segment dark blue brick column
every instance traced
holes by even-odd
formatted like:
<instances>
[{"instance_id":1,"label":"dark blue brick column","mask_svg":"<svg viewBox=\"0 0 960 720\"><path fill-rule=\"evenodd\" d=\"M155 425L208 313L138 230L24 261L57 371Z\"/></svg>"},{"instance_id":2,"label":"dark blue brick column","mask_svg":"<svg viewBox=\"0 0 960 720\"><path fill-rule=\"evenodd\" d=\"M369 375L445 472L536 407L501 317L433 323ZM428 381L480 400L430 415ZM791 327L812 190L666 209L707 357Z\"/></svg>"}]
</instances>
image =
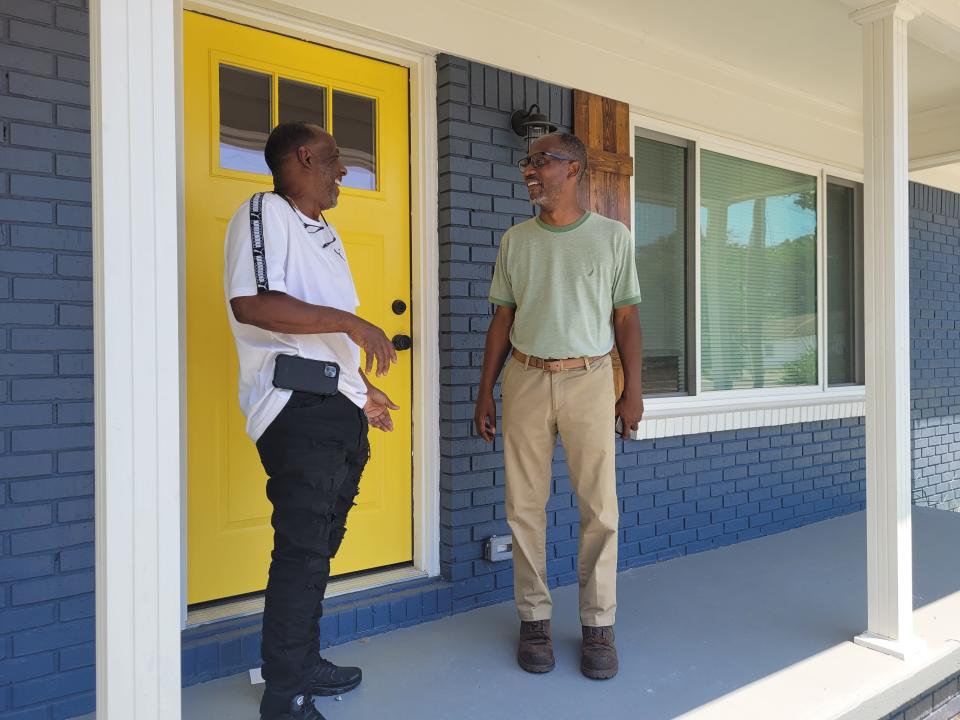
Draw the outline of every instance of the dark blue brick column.
<instances>
[{"instance_id":1,"label":"dark blue brick column","mask_svg":"<svg viewBox=\"0 0 960 720\"><path fill-rule=\"evenodd\" d=\"M0 714L5 718L63 718L90 712L94 703L93 447L89 116L87 12L82 1L6 0L0 4L0 332Z\"/></svg>"},{"instance_id":2,"label":"dark blue brick column","mask_svg":"<svg viewBox=\"0 0 960 720\"><path fill-rule=\"evenodd\" d=\"M443 577L453 582L453 607L455 611L512 597L512 571L509 562L490 564L482 559L484 540L491 535L510 533L504 515L503 460L500 444L489 446L472 434L473 405L480 374L484 337L492 312L487 297L499 241L505 229L534 214L515 162L526 153L526 142L509 128L510 112L536 104L557 125L569 128L572 119L571 90L442 54L438 59L440 293L441 337L441 561ZM561 495L557 510L571 511L569 493ZM563 526L564 540L570 540L569 526Z\"/></svg>"},{"instance_id":3,"label":"dark blue brick column","mask_svg":"<svg viewBox=\"0 0 960 720\"><path fill-rule=\"evenodd\" d=\"M960 510L960 338L960 195L939 189L911 183L910 190L911 415L912 433L913 497L915 504L951 510Z\"/></svg>"}]
</instances>

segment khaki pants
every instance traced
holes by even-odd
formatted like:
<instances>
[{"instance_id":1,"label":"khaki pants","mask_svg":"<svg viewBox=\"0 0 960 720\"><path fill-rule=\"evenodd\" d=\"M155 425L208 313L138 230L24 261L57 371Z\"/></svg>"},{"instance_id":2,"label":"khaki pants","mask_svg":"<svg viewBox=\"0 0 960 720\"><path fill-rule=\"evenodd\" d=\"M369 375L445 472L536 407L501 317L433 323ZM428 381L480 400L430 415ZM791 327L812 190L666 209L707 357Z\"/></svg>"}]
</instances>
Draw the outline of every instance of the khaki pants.
<instances>
[{"instance_id":1,"label":"khaki pants","mask_svg":"<svg viewBox=\"0 0 960 720\"><path fill-rule=\"evenodd\" d=\"M506 515L512 531L515 598L521 621L549 620L552 610L546 567L546 506L551 492L552 460L558 432L561 436L573 488L578 498L580 517L578 572L580 591L580 616L583 626L614 625L616 606L616 577L618 534L618 501L616 493L614 392L610 356L594 361L589 368L569 369L554 373L526 366L510 355L502 380L503 416L506 480Z\"/></svg>"}]
</instances>

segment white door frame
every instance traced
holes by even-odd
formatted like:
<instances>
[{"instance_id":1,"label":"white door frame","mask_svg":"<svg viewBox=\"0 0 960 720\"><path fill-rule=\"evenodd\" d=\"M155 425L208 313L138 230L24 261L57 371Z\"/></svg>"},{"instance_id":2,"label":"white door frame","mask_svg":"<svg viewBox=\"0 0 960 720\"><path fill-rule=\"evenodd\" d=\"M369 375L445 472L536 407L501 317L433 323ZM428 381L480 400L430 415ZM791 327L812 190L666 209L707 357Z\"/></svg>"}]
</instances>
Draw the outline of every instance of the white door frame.
<instances>
[{"instance_id":1,"label":"white door frame","mask_svg":"<svg viewBox=\"0 0 960 720\"><path fill-rule=\"evenodd\" d=\"M181 3L177 0L92 0L90 17L91 39L95 357L97 705L98 717L179 720L181 631L186 617L185 586L185 414L183 206L182 11L191 9L403 65L410 69L413 376L413 499L414 565L427 575L439 574L439 356L436 79L435 56L430 50L400 46L327 26L320 15L282 13L272 3L236 0Z\"/></svg>"},{"instance_id":2,"label":"white door frame","mask_svg":"<svg viewBox=\"0 0 960 720\"><path fill-rule=\"evenodd\" d=\"M411 293L413 351L413 532L414 536L413 563L415 569L427 576L439 575L439 347L437 191L436 67L434 54L330 27L320 16L278 10L274 4L255 0L183 0L182 9L200 12L226 20L386 61L406 67L410 71L411 247ZM186 583L187 549L186 526L184 522L182 540L183 625L186 626ZM180 389L186 418L186 375L184 371ZM183 512L186 516L186 477L183 473ZM181 113L178 156L183 157ZM182 58L182 37L177 36L177 56ZM185 319L181 323L181 342L185 348ZM182 293L179 306L185 311L186 303ZM186 426L181 441L186 448ZM183 203L183 185L181 181L181 199Z\"/></svg>"}]
</instances>

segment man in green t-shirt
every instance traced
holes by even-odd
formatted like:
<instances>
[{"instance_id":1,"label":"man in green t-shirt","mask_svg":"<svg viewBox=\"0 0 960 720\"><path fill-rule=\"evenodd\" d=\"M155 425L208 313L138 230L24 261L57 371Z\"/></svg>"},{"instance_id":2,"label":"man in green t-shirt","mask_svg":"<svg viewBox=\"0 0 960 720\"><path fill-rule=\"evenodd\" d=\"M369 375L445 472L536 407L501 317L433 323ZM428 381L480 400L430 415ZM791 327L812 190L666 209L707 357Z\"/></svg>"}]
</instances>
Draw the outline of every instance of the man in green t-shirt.
<instances>
[{"instance_id":1,"label":"man in green t-shirt","mask_svg":"<svg viewBox=\"0 0 960 720\"><path fill-rule=\"evenodd\" d=\"M552 608L546 565L546 506L551 490L551 465L557 434L561 435L572 486L578 497L580 520L578 567L582 637L581 671L590 679L612 678L619 668L613 633L616 607L618 512L615 472L615 417L620 416L623 439L636 429L643 413L641 382L642 339L637 309L640 297L631 233L623 224L583 210L578 201L578 184L587 167L586 149L580 139L566 133L552 133L536 140L519 164L533 204L540 207L539 216L509 228L501 240L489 298L497 307L486 336L484 362L475 412L478 435L492 443L496 432L496 406L492 389L506 361L502 384L507 519L512 529L515 597L521 623L517 662L528 672L546 672L554 668L550 623ZM615 398L610 352L615 343L624 364L623 396Z\"/></svg>"}]
</instances>

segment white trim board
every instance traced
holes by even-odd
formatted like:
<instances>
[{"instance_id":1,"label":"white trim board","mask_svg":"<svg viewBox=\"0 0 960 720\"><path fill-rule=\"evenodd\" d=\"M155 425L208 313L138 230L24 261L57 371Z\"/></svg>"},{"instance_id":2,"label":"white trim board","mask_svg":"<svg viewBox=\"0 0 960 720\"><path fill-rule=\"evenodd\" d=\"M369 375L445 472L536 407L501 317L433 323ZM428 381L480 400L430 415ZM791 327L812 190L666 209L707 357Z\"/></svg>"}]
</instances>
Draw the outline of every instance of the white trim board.
<instances>
[{"instance_id":1,"label":"white trim board","mask_svg":"<svg viewBox=\"0 0 960 720\"><path fill-rule=\"evenodd\" d=\"M760 407L714 411L703 410L670 416L657 416L656 411L646 413L634 437L638 440L760 427L766 427L864 416L865 412L863 400L846 402L834 402L774 407Z\"/></svg>"},{"instance_id":2,"label":"white trim board","mask_svg":"<svg viewBox=\"0 0 960 720\"><path fill-rule=\"evenodd\" d=\"M226 20L367 56L406 67L410 73L411 253L411 300L413 351L413 509L412 528L414 544L413 563L417 571L428 576L439 575L440 502L439 497L439 308L439 263L437 194L438 152L436 102L436 62L433 54L325 26L309 13L295 15L278 10L271 3L240 0L186 0L182 9L209 14ZM188 624L185 599L182 605L182 627ZM183 154L181 117L178 156ZM185 570L187 559L185 541L182 562ZM179 197L183 202L183 183L181 179ZM186 325L181 321L181 339Z\"/></svg>"},{"instance_id":3,"label":"white trim board","mask_svg":"<svg viewBox=\"0 0 960 720\"><path fill-rule=\"evenodd\" d=\"M99 0L91 4L91 109L94 306L96 565L96 702L99 717L180 720L180 489L181 457L180 372L180 325L178 317L179 235L169 229L180 226L178 199L177 94L177 30L180 8L167 0Z\"/></svg>"}]
</instances>

